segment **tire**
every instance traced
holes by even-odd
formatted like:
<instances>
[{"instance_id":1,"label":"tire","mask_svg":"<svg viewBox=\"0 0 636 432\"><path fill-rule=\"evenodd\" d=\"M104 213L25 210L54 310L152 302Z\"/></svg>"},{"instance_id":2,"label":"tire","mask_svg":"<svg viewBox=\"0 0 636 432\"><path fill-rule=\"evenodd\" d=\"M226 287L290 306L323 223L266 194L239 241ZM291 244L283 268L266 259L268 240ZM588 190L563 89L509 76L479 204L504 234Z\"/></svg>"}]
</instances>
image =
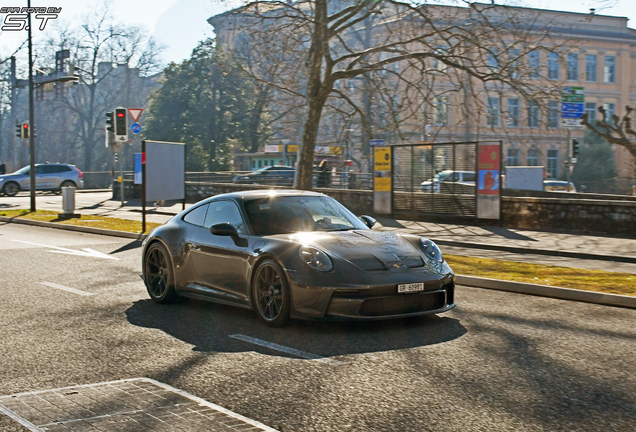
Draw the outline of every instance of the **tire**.
<instances>
[{"instance_id":1,"label":"tire","mask_svg":"<svg viewBox=\"0 0 636 432\"><path fill-rule=\"evenodd\" d=\"M3 187L2 191L6 196L11 197L15 196L18 192L20 189L19 185L15 182L11 181L12 182L7 182Z\"/></svg>"},{"instance_id":2,"label":"tire","mask_svg":"<svg viewBox=\"0 0 636 432\"><path fill-rule=\"evenodd\" d=\"M62 188L65 187L72 187L76 188L76 183L71 180L66 180L61 183L60 188L55 190L54 193L57 195L61 194Z\"/></svg>"},{"instance_id":3,"label":"tire","mask_svg":"<svg viewBox=\"0 0 636 432\"><path fill-rule=\"evenodd\" d=\"M253 296L254 306L259 318L271 327L279 327L284 325L289 321L290 311L290 303L289 286L283 270L277 262L271 259L265 259L257 268L253 282Z\"/></svg>"},{"instance_id":4,"label":"tire","mask_svg":"<svg viewBox=\"0 0 636 432\"><path fill-rule=\"evenodd\" d=\"M154 302L163 304L175 302L178 298L174 288L174 274L169 254L165 247L160 242L154 242L147 249L144 261L144 282L150 297Z\"/></svg>"}]
</instances>

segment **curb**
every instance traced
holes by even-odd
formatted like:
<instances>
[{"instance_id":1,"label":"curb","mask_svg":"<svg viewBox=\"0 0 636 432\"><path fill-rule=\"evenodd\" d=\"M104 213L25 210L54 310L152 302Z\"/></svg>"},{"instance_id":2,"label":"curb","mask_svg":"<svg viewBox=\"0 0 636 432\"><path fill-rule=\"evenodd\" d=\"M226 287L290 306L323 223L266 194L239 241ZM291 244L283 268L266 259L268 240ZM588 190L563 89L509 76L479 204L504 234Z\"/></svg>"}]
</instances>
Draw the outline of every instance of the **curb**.
<instances>
[{"instance_id":1,"label":"curb","mask_svg":"<svg viewBox=\"0 0 636 432\"><path fill-rule=\"evenodd\" d=\"M0 222L22 224L43 227L67 230L86 233L110 236L128 238L138 240L142 240L146 238L147 234L136 233L98 228L59 224L51 222L39 221L24 219L20 219L0 216Z\"/></svg>"},{"instance_id":2,"label":"curb","mask_svg":"<svg viewBox=\"0 0 636 432\"><path fill-rule=\"evenodd\" d=\"M456 275L455 280L455 284L474 287L498 290L523 294L554 298L558 299L575 301L627 308L636 309L636 297L613 294L601 293L590 291L534 284L499 280L486 278Z\"/></svg>"},{"instance_id":3,"label":"curb","mask_svg":"<svg viewBox=\"0 0 636 432\"><path fill-rule=\"evenodd\" d=\"M464 242L440 239L429 238L439 245L470 248L486 250L493 250L524 254L532 254L582 259L619 262L628 263L636 263L636 257L621 255L612 255L612 256L588 253L545 249L539 249L500 245L485 243Z\"/></svg>"}]
</instances>

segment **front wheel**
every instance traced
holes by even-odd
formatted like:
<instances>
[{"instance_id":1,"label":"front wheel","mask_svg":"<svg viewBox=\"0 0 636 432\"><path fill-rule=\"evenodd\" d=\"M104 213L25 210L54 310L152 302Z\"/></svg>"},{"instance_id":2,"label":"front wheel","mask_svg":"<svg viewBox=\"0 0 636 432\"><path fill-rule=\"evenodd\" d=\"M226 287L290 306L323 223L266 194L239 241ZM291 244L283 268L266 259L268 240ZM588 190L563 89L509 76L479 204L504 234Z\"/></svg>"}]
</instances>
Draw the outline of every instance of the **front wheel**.
<instances>
[{"instance_id":1,"label":"front wheel","mask_svg":"<svg viewBox=\"0 0 636 432\"><path fill-rule=\"evenodd\" d=\"M69 187L76 188L76 184L74 182L70 180L66 180L61 183L60 188L54 191L55 194L57 195L61 194L62 190L62 188L67 187Z\"/></svg>"},{"instance_id":2,"label":"front wheel","mask_svg":"<svg viewBox=\"0 0 636 432\"><path fill-rule=\"evenodd\" d=\"M175 301L177 297L174 287L173 280L173 272L171 263L168 252L164 246L160 243L154 243L149 246L146 255L145 264L145 283L148 292L152 300L158 303L170 303Z\"/></svg>"},{"instance_id":3,"label":"front wheel","mask_svg":"<svg viewBox=\"0 0 636 432\"><path fill-rule=\"evenodd\" d=\"M13 182L9 182L4 185L4 186L2 190L5 195L11 197L15 196L18 192L19 191L19 187L17 183Z\"/></svg>"},{"instance_id":4,"label":"front wheel","mask_svg":"<svg viewBox=\"0 0 636 432\"><path fill-rule=\"evenodd\" d=\"M259 316L268 326L275 327L279 327L284 325L289 321L290 309L290 300L288 284L283 271L279 264L273 260L269 259L262 262L256 271L253 286L254 305Z\"/></svg>"}]
</instances>

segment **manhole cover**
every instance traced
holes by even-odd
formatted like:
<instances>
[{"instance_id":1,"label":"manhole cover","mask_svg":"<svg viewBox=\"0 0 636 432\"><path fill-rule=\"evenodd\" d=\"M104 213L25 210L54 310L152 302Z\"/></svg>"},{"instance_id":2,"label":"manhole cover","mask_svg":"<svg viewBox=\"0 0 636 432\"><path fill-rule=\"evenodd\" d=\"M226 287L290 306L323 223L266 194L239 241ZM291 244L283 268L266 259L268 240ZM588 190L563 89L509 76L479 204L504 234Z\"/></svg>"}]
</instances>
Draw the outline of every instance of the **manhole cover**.
<instances>
[{"instance_id":1,"label":"manhole cover","mask_svg":"<svg viewBox=\"0 0 636 432\"><path fill-rule=\"evenodd\" d=\"M32 431L136 431L221 431L275 431L274 429L170 386L148 378L136 378L124 380L41 391L30 392L0 397L0 411L6 414Z\"/></svg>"}]
</instances>

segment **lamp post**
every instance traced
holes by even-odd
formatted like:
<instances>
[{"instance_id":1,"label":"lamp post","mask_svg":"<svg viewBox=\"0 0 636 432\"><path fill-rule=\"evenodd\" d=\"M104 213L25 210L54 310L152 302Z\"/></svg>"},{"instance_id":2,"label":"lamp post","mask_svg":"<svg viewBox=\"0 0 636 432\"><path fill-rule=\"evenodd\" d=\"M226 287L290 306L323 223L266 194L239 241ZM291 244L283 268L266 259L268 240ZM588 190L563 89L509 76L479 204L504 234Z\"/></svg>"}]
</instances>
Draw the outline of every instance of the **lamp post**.
<instances>
[{"instance_id":1,"label":"lamp post","mask_svg":"<svg viewBox=\"0 0 636 432\"><path fill-rule=\"evenodd\" d=\"M32 43L32 32L31 13L28 13L28 45L29 67L29 124L31 127L35 124L34 119L34 95L33 66ZM30 212L36 212L35 190L36 188L35 165L35 151L34 147L35 141L34 133L30 130L29 137L30 176ZM31 7L31 1L28 0L27 6L30 10Z\"/></svg>"}]
</instances>

